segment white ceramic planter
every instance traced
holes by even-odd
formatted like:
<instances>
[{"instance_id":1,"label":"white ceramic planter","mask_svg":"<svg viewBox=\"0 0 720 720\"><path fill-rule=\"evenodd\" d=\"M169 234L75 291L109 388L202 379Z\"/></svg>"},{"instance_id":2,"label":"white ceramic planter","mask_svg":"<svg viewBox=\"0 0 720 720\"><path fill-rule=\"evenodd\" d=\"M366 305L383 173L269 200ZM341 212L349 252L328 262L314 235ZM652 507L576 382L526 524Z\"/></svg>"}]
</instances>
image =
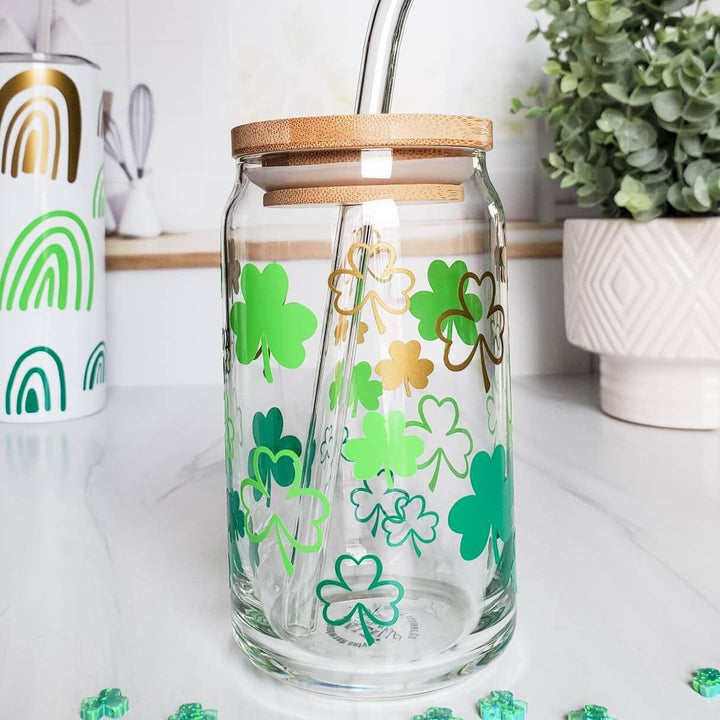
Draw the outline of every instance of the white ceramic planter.
<instances>
[{"instance_id":1,"label":"white ceramic planter","mask_svg":"<svg viewBox=\"0 0 720 720\"><path fill-rule=\"evenodd\" d=\"M662 219L643 224L628 220L568 220L564 230L564 271L566 328L569 342L600 355L601 407L608 414L633 422L665 427L696 429L720 428L720 218L700 219Z\"/></svg>"}]
</instances>

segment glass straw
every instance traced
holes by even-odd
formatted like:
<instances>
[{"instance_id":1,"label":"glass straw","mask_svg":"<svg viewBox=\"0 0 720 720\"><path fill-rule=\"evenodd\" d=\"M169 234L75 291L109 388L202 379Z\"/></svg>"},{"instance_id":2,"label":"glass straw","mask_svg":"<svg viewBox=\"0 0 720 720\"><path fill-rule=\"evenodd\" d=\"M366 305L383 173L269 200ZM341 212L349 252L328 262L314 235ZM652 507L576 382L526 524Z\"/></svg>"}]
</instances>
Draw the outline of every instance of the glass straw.
<instances>
[{"instance_id":1,"label":"glass straw","mask_svg":"<svg viewBox=\"0 0 720 720\"><path fill-rule=\"evenodd\" d=\"M46 55L50 53L51 26L53 11L53 0L39 0L38 7L38 20L36 40L36 52Z\"/></svg>"},{"instance_id":2,"label":"glass straw","mask_svg":"<svg viewBox=\"0 0 720 720\"><path fill-rule=\"evenodd\" d=\"M306 445L303 472L303 485L322 491L331 503L342 449L343 432L347 418L350 383L357 346L360 312L352 314L346 340L342 341L339 349L343 366L342 389L335 410L331 412L325 392L328 372L334 377L334 367L328 367L327 352L333 340L333 295L328 291L318 366L314 385L313 408ZM406 19L413 0L377 0L368 25L358 83L355 108L355 114L376 114L390 111L399 48ZM315 555L293 554L294 574L286 579L282 601L283 628L289 635L306 636L313 633L317 626L318 606L315 590L323 568L327 544L327 535L322 548ZM341 269L349 247L355 241L349 216L357 207L344 205L339 209L333 251L333 271ZM307 505L301 502L294 533L300 544L311 543L314 531ZM316 435L331 425L334 437L330 443L328 461L324 463L310 463L312 444L319 450L321 439ZM368 260L366 255L358 266L362 276L356 279L352 289L357 298L362 298L366 277ZM376 236L372 225L360 225L360 242L372 245Z\"/></svg>"}]
</instances>

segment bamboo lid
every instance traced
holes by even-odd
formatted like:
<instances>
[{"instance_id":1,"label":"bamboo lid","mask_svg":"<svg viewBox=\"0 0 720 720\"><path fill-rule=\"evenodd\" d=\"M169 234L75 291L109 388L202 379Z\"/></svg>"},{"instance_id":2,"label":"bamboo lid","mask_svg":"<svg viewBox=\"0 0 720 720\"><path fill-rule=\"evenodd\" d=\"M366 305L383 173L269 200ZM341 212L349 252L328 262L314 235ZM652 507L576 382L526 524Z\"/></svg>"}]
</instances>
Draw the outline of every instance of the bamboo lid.
<instances>
[{"instance_id":1,"label":"bamboo lid","mask_svg":"<svg viewBox=\"0 0 720 720\"><path fill-rule=\"evenodd\" d=\"M461 185L447 184L387 184L383 185L311 187L280 189L265 193L263 203L265 207L296 205L339 204L356 204L376 200L390 199L399 202L462 202L465 197L464 189Z\"/></svg>"},{"instance_id":2,"label":"bamboo lid","mask_svg":"<svg viewBox=\"0 0 720 720\"><path fill-rule=\"evenodd\" d=\"M232 153L234 158L267 153L332 150L353 150L377 148L458 148L487 151L492 150L493 140L492 124L490 120L468 116L425 114L368 114L293 118L259 122L238 126L232 129Z\"/></svg>"}]
</instances>

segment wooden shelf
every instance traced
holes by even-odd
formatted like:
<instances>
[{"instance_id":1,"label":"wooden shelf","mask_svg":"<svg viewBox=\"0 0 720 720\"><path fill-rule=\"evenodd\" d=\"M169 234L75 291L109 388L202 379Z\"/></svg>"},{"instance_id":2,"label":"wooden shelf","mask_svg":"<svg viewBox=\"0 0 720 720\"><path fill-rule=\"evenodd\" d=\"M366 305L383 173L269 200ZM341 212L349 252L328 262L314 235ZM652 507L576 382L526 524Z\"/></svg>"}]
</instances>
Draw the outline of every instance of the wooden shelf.
<instances>
[{"instance_id":1,"label":"wooden shelf","mask_svg":"<svg viewBox=\"0 0 720 720\"><path fill-rule=\"evenodd\" d=\"M216 229L175 235L165 235L150 239L126 239L110 236L106 241L106 267L108 271L125 270L180 269L219 267L220 230ZM509 258L557 258L562 256L562 226L558 224L543 224L531 222L511 222L507 224ZM302 241L290 246L286 242L277 245L283 248L283 256L277 259L330 258L327 243L316 241ZM448 248L445 241L423 241L417 254L447 254ZM260 246L268 251L256 259L269 259L274 256L272 250L273 243L264 243ZM288 247L297 248L297 252L288 253Z\"/></svg>"}]
</instances>

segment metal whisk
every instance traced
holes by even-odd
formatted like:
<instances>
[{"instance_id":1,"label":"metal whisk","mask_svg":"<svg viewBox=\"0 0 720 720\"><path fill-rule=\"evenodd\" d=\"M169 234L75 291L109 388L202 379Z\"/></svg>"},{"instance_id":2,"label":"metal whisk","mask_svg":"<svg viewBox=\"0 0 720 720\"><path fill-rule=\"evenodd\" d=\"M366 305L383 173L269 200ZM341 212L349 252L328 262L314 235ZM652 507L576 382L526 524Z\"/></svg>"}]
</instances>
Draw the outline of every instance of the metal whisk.
<instances>
[{"instance_id":1,"label":"metal whisk","mask_svg":"<svg viewBox=\"0 0 720 720\"><path fill-rule=\"evenodd\" d=\"M146 160L153 130L154 118L154 106L152 93L147 85L139 84L132 91L129 104L129 125L131 142L137 169L138 178L143 178Z\"/></svg>"},{"instance_id":2,"label":"metal whisk","mask_svg":"<svg viewBox=\"0 0 720 720\"><path fill-rule=\"evenodd\" d=\"M133 182L133 178L127 166L122 139L117 125L108 112L103 112L104 139L104 147L106 154L110 156L121 168L129 180Z\"/></svg>"}]
</instances>

